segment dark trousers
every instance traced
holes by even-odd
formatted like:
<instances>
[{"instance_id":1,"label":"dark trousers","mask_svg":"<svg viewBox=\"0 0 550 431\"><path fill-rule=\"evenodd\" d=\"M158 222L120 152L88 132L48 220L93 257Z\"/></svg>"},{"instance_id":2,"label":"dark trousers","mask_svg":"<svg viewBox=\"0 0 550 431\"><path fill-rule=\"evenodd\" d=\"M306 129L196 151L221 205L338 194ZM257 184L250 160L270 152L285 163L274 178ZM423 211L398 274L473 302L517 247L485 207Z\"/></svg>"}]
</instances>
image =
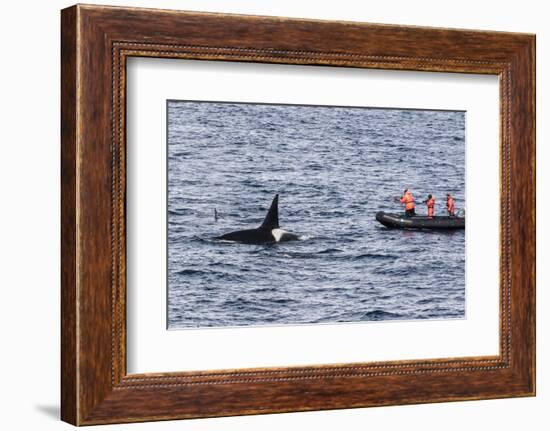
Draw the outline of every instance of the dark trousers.
<instances>
[{"instance_id":1,"label":"dark trousers","mask_svg":"<svg viewBox=\"0 0 550 431\"><path fill-rule=\"evenodd\" d=\"M415 216L415 209L413 208L414 209L405 210L405 215L410 217Z\"/></svg>"}]
</instances>

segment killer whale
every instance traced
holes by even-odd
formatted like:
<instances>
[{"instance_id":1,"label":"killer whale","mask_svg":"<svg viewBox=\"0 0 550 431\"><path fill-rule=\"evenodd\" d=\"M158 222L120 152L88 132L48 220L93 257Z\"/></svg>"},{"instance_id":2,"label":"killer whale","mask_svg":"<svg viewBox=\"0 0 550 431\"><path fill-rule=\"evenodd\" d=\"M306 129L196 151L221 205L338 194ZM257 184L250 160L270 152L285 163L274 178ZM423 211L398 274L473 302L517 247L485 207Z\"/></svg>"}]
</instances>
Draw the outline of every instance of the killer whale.
<instances>
[{"instance_id":1,"label":"killer whale","mask_svg":"<svg viewBox=\"0 0 550 431\"><path fill-rule=\"evenodd\" d=\"M217 237L219 240L231 241L250 244L255 244L290 241L299 239L297 235L290 233L279 228L278 209L278 194L276 194L273 200L266 216L263 222L258 228L242 230L230 232Z\"/></svg>"}]
</instances>

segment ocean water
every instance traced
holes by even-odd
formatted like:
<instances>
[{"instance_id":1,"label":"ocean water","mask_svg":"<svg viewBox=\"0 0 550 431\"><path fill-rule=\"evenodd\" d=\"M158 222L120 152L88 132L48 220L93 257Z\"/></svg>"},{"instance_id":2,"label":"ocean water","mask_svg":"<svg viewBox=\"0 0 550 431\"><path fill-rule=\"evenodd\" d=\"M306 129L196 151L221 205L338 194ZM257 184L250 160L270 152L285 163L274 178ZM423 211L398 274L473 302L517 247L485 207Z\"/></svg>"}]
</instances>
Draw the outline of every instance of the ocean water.
<instances>
[{"instance_id":1,"label":"ocean water","mask_svg":"<svg viewBox=\"0 0 550 431\"><path fill-rule=\"evenodd\" d=\"M442 111L176 101L168 101L168 328L176 328L357 322L380 320L451 319L465 317L465 231L445 232L390 230L374 220L377 210L400 212L403 208L393 200L407 187L412 190L417 203L417 213L427 213L422 202L430 192L436 197L436 214L445 214L445 193L453 193L458 208L465 208L465 112ZM279 219L281 228L300 235L300 241L259 245L231 243L215 239L222 233L259 226L276 192L279 196Z\"/></svg>"}]
</instances>

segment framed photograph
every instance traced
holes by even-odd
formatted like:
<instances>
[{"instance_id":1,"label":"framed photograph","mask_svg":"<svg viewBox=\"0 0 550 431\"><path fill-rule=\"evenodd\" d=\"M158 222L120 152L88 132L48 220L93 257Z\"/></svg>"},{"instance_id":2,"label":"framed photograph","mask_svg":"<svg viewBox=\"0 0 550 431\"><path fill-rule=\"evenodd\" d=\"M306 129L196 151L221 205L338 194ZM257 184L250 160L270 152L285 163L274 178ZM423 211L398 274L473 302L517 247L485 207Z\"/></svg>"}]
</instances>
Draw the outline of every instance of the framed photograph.
<instances>
[{"instance_id":1,"label":"framed photograph","mask_svg":"<svg viewBox=\"0 0 550 431\"><path fill-rule=\"evenodd\" d=\"M62 287L62 420L83 425L528 396L535 395L535 35L96 6L79 4L62 11Z\"/></svg>"}]
</instances>

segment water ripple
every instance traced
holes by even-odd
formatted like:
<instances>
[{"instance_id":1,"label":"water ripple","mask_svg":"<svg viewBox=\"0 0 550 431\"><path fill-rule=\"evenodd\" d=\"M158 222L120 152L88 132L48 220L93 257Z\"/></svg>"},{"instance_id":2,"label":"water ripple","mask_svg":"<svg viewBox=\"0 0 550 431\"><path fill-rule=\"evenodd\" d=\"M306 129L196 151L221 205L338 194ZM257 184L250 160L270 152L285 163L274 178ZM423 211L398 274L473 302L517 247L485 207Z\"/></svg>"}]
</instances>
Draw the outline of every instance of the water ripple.
<instances>
[{"instance_id":1,"label":"water ripple","mask_svg":"<svg viewBox=\"0 0 550 431\"><path fill-rule=\"evenodd\" d=\"M436 197L436 211L442 214L444 197L448 191L455 195L458 207L464 207L464 113L453 112L181 102L169 102L168 107L168 323L170 328L280 324L354 322L382 320L464 318L464 231L452 233L397 231L384 228L373 219L377 211L400 211L393 199L406 187L412 188L418 203L430 192ZM300 241L279 244L247 245L219 241L215 237L230 231L255 227L260 224L275 193L280 193L279 215L281 227L299 235ZM417 212L426 212L420 202Z\"/></svg>"}]
</instances>

